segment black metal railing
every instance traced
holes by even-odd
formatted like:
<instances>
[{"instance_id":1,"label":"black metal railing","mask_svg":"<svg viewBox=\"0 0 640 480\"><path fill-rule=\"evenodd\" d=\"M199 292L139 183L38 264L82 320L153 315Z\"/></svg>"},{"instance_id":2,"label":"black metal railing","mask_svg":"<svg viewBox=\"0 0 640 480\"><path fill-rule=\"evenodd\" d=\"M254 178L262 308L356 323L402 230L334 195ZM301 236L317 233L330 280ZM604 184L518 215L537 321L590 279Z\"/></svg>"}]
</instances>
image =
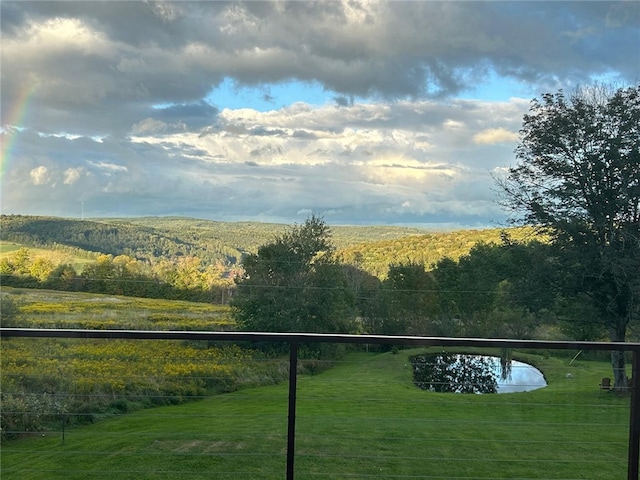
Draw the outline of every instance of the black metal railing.
<instances>
[{"instance_id":1,"label":"black metal railing","mask_svg":"<svg viewBox=\"0 0 640 480\"><path fill-rule=\"evenodd\" d=\"M468 347L510 349L554 350L619 351L631 352L632 358L631 397L629 423L627 472L627 480L638 480L640 439L640 343L623 343L521 340L400 336L287 333L249 332L160 331L111 330L48 329L0 328L0 337L9 337L97 339L166 340L260 342L282 342L289 345L289 372L286 479L294 480L296 432L297 380L298 354L300 345L311 343L325 343L375 345L388 345L434 347Z\"/></svg>"}]
</instances>

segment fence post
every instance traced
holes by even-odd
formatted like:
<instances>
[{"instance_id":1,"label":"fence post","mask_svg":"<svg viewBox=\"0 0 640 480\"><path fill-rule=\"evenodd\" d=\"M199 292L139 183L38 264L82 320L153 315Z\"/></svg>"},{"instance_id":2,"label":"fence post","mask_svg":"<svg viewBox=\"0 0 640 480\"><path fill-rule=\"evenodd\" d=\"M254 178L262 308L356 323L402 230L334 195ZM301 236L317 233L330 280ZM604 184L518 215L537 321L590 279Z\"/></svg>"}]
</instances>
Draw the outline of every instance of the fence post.
<instances>
[{"instance_id":1,"label":"fence post","mask_svg":"<svg viewBox=\"0 0 640 480\"><path fill-rule=\"evenodd\" d=\"M630 417L628 455L628 480L638 480L639 468L640 432L640 351L633 349L632 366L631 396L630 413Z\"/></svg>"},{"instance_id":2,"label":"fence post","mask_svg":"<svg viewBox=\"0 0 640 480\"><path fill-rule=\"evenodd\" d=\"M298 341L290 341L289 381L288 421L287 452L287 459L286 480L294 480L295 440L296 401L297 387L297 372L298 350Z\"/></svg>"}]
</instances>

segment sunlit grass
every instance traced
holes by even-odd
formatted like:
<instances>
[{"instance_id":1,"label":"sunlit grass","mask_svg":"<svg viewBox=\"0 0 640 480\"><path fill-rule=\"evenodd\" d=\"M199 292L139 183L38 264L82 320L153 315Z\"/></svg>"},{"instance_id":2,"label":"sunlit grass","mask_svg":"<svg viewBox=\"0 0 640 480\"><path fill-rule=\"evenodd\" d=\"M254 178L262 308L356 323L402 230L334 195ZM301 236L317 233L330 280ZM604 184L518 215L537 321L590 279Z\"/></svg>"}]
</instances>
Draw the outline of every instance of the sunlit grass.
<instances>
[{"instance_id":1,"label":"sunlit grass","mask_svg":"<svg viewBox=\"0 0 640 480\"><path fill-rule=\"evenodd\" d=\"M68 328L113 329L176 330L197 330L220 331L232 329L234 325L230 315L229 307L205 303L96 294L90 293L32 289L19 289L3 286L3 294L10 295L19 306L19 314L11 326L22 326L32 328Z\"/></svg>"},{"instance_id":2,"label":"sunlit grass","mask_svg":"<svg viewBox=\"0 0 640 480\"><path fill-rule=\"evenodd\" d=\"M408 356L422 350L413 349L394 354L352 354L328 371L314 376L299 376L296 457L296 478L420 478L603 479L625 478L629 398L599 391L597 382L609 369L607 362L587 361L569 363L569 359L529 355L542 369L550 385L529 393L481 395L441 394L419 390L413 386ZM287 384L236 391L183 405L150 409L66 431L64 443L60 431L49 431L44 436L13 441L2 450L2 479L16 479L147 478L256 478L283 479L285 469L287 409Z\"/></svg>"},{"instance_id":3,"label":"sunlit grass","mask_svg":"<svg viewBox=\"0 0 640 480\"><path fill-rule=\"evenodd\" d=\"M3 442L0 472L3 480L112 478L127 479L283 478L285 472L287 415L286 359L272 359L226 344L209 345L205 342L50 339L2 339L2 395L16 389L48 395L47 409L55 408L43 431ZM415 349L383 354L351 353L328 371L315 375L298 376L296 478L425 478L610 479L625 478L630 398L598 390L601 377L610 376L610 362L589 360L575 352L513 352L513 358L532 364L543 372L549 386L532 392L496 395L461 395L420 391L412 383L409 356L425 350ZM87 328L217 329L230 324L228 308L206 304L90 294L2 288L19 301L21 326L96 326ZM90 417L96 423L84 426L62 422L73 415ZM176 405L151 408L152 400Z\"/></svg>"},{"instance_id":4,"label":"sunlit grass","mask_svg":"<svg viewBox=\"0 0 640 480\"><path fill-rule=\"evenodd\" d=\"M76 271L81 272L85 265L96 260L68 253L63 250L52 249L27 246L18 243L5 241L0 241L0 259L6 258L11 259L16 252L22 248L26 248L30 256L31 260L42 258L51 260L56 264L70 264ZM86 255L92 255L88 251Z\"/></svg>"}]
</instances>

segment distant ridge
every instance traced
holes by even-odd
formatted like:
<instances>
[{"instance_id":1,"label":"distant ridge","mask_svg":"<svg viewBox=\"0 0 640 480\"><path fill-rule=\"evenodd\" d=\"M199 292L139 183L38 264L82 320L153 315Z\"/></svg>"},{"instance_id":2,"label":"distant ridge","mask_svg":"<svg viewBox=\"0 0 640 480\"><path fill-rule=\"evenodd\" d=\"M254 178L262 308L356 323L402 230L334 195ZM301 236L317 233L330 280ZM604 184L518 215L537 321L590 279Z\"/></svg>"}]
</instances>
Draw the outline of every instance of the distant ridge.
<instances>
[{"instance_id":1,"label":"distant ridge","mask_svg":"<svg viewBox=\"0 0 640 480\"><path fill-rule=\"evenodd\" d=\"M151 217L72 219L57 217L10 215L1 215L0 240L40 248L58 248L62 246L86 251L115 255L126 255L146 261L164 257L196 256L206 263L223 263L227 268L239 264L244 254L255 253L260 246L269 242L289 228L284 224L249 222L227 222L181 217ZM456 258L467 253L477 241L498 243L503 229L465 230L442 232L410 227L386 226L331 226L334 244L337 248L339 257L343 262L356 265L371 273L381 277L385 275L389 264L411 262L424 264L428 267L445 256ZM532 229L509 229L511 237L520 240L533 236Z\"/></svg>"}]
</instances>

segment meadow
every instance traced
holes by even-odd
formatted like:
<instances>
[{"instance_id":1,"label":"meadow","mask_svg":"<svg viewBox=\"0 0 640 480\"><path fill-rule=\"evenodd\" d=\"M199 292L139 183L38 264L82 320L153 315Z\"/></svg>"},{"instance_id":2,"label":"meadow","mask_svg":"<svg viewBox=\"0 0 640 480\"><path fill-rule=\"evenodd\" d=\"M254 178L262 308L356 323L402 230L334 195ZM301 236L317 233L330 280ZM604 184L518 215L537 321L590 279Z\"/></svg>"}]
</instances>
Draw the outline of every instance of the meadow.
<instances>
[{"instance_id":1,"label":"meadow","mask_svg":"<svg viewBox=\"0 0 640 480\"><path fill-rule=\"evenodd\" d=\"M605 362L581 361L531 354L521 355L544 370L549 386L529 393L477 395L443 394L421 391L413 385L407 357L423 350L413 349L390 353L352 353L324 373L299 376L296 457L296 478L346 478L603 479L625 478L629 399L598 390L598 380L608 370ZM62 432L55 429L4 444L2 451L2 479L59 479L116 478L127 479L232 478L283 479L286 454L287 384L279 384L235 391L184 404L137 411Z\"/></svg>"},{"instance_id":2,"label":"meadow","mask_svg":"<svg viewBox=\"0 0 640 480\"><path fill-rule=\"evenodd\" d=\"M123 479L283 479L286 457L288 359L264 354L257 350L224 342L147 341L14 338L2 340L2 392L3 438L0 471L3 480L116 478ZM543 372L549 386L529 393L466 395L422 391L413 384L409 357L426 349L402 349L384 353L371 353L353 350L333 361L329 369L314 371L312 359L303 358L298 381L296 448L296 478L568 479L625 479L630 398L599 390L598 384L603 376L610 376L610 362L574 352L513 352L514 358L532 364ZM201 329L233 328L226 307L90 294L7 289L2 292L16 298L21 309L16 321L21 326L75 327L107 323L106 328Z\"/></svg>"},{"instance_id":3,"label":"meadow","mask_svg":"<svg viewBox=\"0 0 640 480\"><path fill-rule=\"evenodd\" d=\"M27 248L32 260L39 259L49 260L55 264L70 264L77 272L81 272L86 265L95 262L96 254L91 252L80 252L75 249L59 245L55 248L49 247L40 248L32 246L27 246L16 242L6 241L0 241L0 260L5 259L9 259L17 252L22 249Z\"/></svg>"},{"instance_id":4,"label":"meadow","mask_svg":"<svg viewBox=\"0 0 640 480\"><path fill-rule=\"evenodd\" d=\"M234 327L228 306L184 301L153 299L89 293L3 287L2 292L13 300L18 306L20 312L11 325L3 323L3 327L20 326L35 328L76 328L101 329L175 330L225 331Z\"/></svg>"},{"instance_id":5,"label":"meadow","mask_svg":"<svg viewBox=\"0 0 640 480\"><path fill-rule=\"evenodd\" d=\"M106 416L159 405L180 403L204 396L287 379L288 366L284 359L266 355L259 351L230 344L214 345L207 342L169 342L106 340L3 338L0 361L2 386L2 410L0 414L3 441L27 432L40 431L63 420L70 425L91 423ZM3 327L44 328L59 328L223 331L234 327L227 307L201 303L145 299L117 296L4 287L2 294L10 297L20 312L8 321L3 321Z\"/></svg>"}]
</instances>

